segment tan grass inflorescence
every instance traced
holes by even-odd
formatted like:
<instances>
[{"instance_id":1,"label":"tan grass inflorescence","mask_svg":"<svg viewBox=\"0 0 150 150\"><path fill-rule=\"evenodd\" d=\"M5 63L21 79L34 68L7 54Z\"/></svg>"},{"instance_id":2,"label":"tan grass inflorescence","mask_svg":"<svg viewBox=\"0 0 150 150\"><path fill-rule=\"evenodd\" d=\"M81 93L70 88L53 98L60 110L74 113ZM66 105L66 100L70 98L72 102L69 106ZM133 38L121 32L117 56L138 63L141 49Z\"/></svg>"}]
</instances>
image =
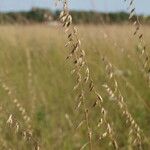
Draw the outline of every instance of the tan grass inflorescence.
<instances>
[{"instance_id":1,"label":"tan grass inflorescence","mask_svg":"<svg viewBox=\"0 0 150 150\"><path fill-rule=\"evenodd\" d=\"M60 34L54 26L49 30L49 27L39 31L43 26L38 26L23 28L23 33L25 33L24 29L31 31L34 27L34 34L24 35L24 42L18 38L22 34L22 30L17 25L17 31L21 30L20 35L12 30L8 37L2 36L7 41L0 39L5 50L0 55L3 61L1 67L2 75L11 80L13 84L16 84L16 91L3 78L0 78L1 98L0 111L0 149L5 150L25 149L42 150L65 149L63 150L77 149L82 150L87 149L91 150L104 149L114 149L119 150L123 149L132 150L148 150L149 146L148 127L145 126L149 124L149 98L149 92L143 82L144 78L141 79L139 84L138 81L140 77L138 69L132 70L138 64L141 66L140 70L150 84L150 57L144 39L140 21L135 12L134 0L130 0L128 9L130 10L129 19L133 24L135 28L133 35L138 38L137 51L137 59L133 57L134 53L125 51L126 48L117 42L122 39L114 39L112 34L117 30L119 34L123 27L121 26L119 31L119 26L112 25L111 27L103 22L103 27L87 26L85 30L83 24L80 27L86 37L85 46L79 35L81 33L73 23L73 19L69 10L67 0L56 0L55 3L61 2L63 8L60 13L58 26L62 26L65 33L66 41L64 45L64 39L59 39ZM135 106L137 99L144 102L144 106L139 105ZM68 76L68 66L71 67L71 74L74 80L70 79L70 73ZM124 63L122 59L135 63L128 68L129 62ZM70 62L69 64L61 62L67 53L66 61ZM135 118L132 108L136 110L140 110ZM102 56L104 56L102 60L104 67L100 66L99 61ZM93 37L93 41L87 38L90 33ZM115 75L116 67L120 76ZM5 33L8 28L2 27ZM129 24L126 28L125 32L129 29ZM118 66L112 65L115 61ZM129 107L128 102L134 105ZM6 46L10 41L10 47ZM120 66L124 66L120 72ZM132 81L135 77L136 82ZM108 33L110 28L112 32ZM48 39L51 34L51 40ZM47 31L51 31L50 35ZM17 84L22 85L17 87ZM118 60L121 61L119 65Z\"/></svg>"}]
</instances>

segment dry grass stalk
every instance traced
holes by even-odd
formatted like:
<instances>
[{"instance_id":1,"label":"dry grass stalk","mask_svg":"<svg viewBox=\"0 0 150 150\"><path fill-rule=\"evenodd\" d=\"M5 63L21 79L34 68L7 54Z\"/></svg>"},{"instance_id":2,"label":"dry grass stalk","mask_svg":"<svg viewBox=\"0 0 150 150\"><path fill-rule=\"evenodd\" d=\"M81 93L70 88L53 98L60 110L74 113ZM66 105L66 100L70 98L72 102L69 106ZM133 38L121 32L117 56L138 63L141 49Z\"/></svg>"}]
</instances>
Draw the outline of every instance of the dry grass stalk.
<instances>
[{"instance_id":1,"label":"dry grass stalk","mask_svg":"<svg viewBox=\"0 0 150 150\"><path fill-rule=\"evenodd\" d=\"M84 65L82 60L83 60L84 55L82 51L82 56L78 56L80 55L78 51L79 49L80 41L76 39L76 31L74 27L73 32L69 30L71 29L69 28L72 23L72 18L69 14L67 6L67 2L65 0L64 3L64 10L61 12L60 17L60 18L62 22L64 27L66 27L66 33L68 37L69 42L68 40L67 46L69 46L69 44L73 44L71 46L73 47L72 51L69 56L68 58L71 57L73 57L74 65L75 63L75 68L73 72L75 72L77 76L77 83L74 87L74 90L76 90L78 89L80 93L79 99L81 104L82 102L85 115L86 124L88 132L89 142L89 146L90 150L92 150L92 132L89 123L89 113L87 107L85 103L85 92L83 88L82 80L81 67ZM80 107L79 104L78 107Z\"/></svg>"},{"instance_id":2,"label":"dry grass stalk","mask_svg":"<svg viewBox=\"0 0 150 150\"><path fill-rule=\"evenodd\" d=\"M3 130L1 126L0 128L0 147L1 145L0 149L9 150L13 150L9 147L8 142L4 137L3 139L2 132ZM1 105L0 108L0 113L3 114L3 109Z\"/></svg>"},{"instance_id":3,"label":"dry grass stalk","mask_svg":"<svg viewBox=\"0 0 150 150\"><path fill-rule=\"evenodd\" d=\"M29 130L30 129L31 131L31 126L30 122L31 120L27 113L26 109L21 105L19 101L14 95L11 89L10 90L10 86L9 88L4 82L1 81L3 80L0 80L0 83L2 87L6 92L9 97L12 101L12 102L20 113L22 117L26 124L27 124Z\"/></svg>"},{"instance_id":4,"label":"dry grass stalk","mask_svg":"<svg viewBox=\"0 0 150 150\"><path fill-rule=\"evenodd\" d=\"M115 139L113 134L113 130L110 124L107 119L107 112L104 107L103 104L103 100L101 96L97 91L95 88L91 75L89 68L86 61L85 52L81 47L81 42L79 38L77 29L72 25L72 18L67 7L67 3L68 2L64 1L64 8L60 15L60 19L62 23L64 28L65 28L65 32L67 36L68 41L66 45L65 45L70 51L69 55L68 55L67 59L69 59L73 62L74 68L72 72L72 74L75 74L77 81L76 85L74 86L74 90L78 91L80 93L78 97L78 102L77 109L80 109L78 108L83 107L85 115L85 119L83 119L82 123L79 124L82 124L85 120L88 133L89 142L84 145L83 145L81 149L85 148L88 144L89 145L89 149L92 150L92 129L90 128L89 115L90 110L86 104L86 95L85 88L88 87L89 91L94 94L97 100L95 102L93 106L94 107L98 107L100 108L101 116L102 116L100 122L97 124L103 124L106 128L106 130L99 138L100 141L102 138L109 137L115 148L116 149L118 149L118 145Z\"/></svg>"},{"instance_id":5,"label":"dry grass stalk","mask_svg":"<svg viewBox=\"0 0 150 150\"><path fill-rule=\"evenodd\" d=\"M147 50L146 46L146 42L144 41L143 34L141 30L141 24L139 19L137 15L136 16L136 12L135 9L136 11L134 4L134 0L130 0L129 7L130 14L129 16L129 20L132 21L134 26L135 26L135 30L133 34L137 36L139 41L137 48L138 54L139 54L139 58L141 62L142 66L142 72L144 73L144 77L146 77L147 81L147 82L150 88L150 56ZM128 0L123 0L126 1Z\"/></svg>"},{"instance_id":6,"label":"dry grass stalk","mask_svg":"<svg viewBox=\"0 0 150 150\"><path fill-rule=\"evenodd\" d=\"M108 84L105 84L103 85L110 98L110 99L115 100L115 101L118 105L126 121L126 123L130 125L129 137L131 137L132 143L135 146L137 146L137 149L141 150L142 148L142 137L143 133L139 126L134 119L128 109L128 107L125 102L121 92L119 89L117 80L116 79L114 72L114 69L112 65L108 60L104 59L103 60L103 61L105 65L106 72L109 78L108 78L110 82L108 86Z\"/></svg>"},{"instance_id":7,"label":"dry grass stalk","mask_svg":"<svg viewBox=\"0 0 150 150\"><path fill-rule=\"evenodd\" d=\"M28 128L26 129L22 127L20 122L18 121L14 115L9 113L7 110L8 109L6 109L1 106L0 109L2 114L3 114L7 117L4 117L6 121L6 123L9 127L9 128L13 130L15 134L20 135L22 139L23 139L31 145L34 150L40 150L40 148L38 140L36 139L35 138L32 131L29 129ZM7 142L3 143L6 145L3 146L7 147L9 147L5 144Z\"/></svg>"},{"instance_id":8,"label":"dry grass stalk","mask_svg":"<svg viewBox=\"0 0 150 150\"><path fill-rule=\"evenodd\" d=\"M31 54L31 50L30 49L26 49L26 54L27 62L28 76L28 87L29 95L31 103L32 115L35 109L35 106L36 102L35 104L36 99L35 88L34 90L33 79L32 64Z\"/></svg>"},{"instance_id":9,"label":"dry grass stalk","mask_svg":"<svg viewBox=\"0 0 150 150\"><path fill-rule=\"evenodd\" d=\"M148 112L149 110L150 112L150 106L145 99L144 100L138 91L137 91L135 86L127 79L128 78L122 75L118 76L124 81L126 85L132 92L133 93L134 93L137 98L142 102L143 102L144 105ZM112 65L114 69L112 70L119 70L114 64Z\"/></svg>"},{"instance_id":10,"label":"dry grass stalk","mask_svg":"<svg viewBox=\"0 0 150 150\"><path fill-rule=\"evenodd\" d=\"M22 129L21 125L20 124L15 117L11 114L10 114L8 119L7 122L8 126L15 131L16 134L21 135L22 138L31 144L34 149L35 150L40 150L40 147L37 140L33 137L33 134L31 130L27 129Z\"/></svg>"}]
</instances>

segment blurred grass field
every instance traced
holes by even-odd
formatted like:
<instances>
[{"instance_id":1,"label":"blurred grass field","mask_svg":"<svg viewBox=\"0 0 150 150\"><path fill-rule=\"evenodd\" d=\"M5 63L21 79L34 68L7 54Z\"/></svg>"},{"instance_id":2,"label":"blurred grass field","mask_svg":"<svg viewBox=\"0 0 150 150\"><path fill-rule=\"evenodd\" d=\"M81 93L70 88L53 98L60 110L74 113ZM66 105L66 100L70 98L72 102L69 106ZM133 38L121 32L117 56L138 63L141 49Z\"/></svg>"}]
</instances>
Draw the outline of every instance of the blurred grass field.
<instances>
[{"instance_id":1,"label":"blurred grass field","mask_svg":"<svg viewBox=\"0 0 150 150\"><path fill-rule=\"evenodd\" d=\"M80 148L86 141L83 135L86 137L84 131L80 131L74 132L71 123L76 124L80 121L77 117L74 109L75 105L75 95L73 91L74 83L75 85L74 79L71 75L71 64L65 60L68 52L64 45L66 40L65 35L59 26L34 25L26 26L15 25L17 26L6 25L8 26L0 26L0 79L2 83L4 83L12 90L13 94L27 111L27 113L31 118L31 123L35 136L39 141L42 150L75 150ZM126 25L116 25L96 26L90 25L88 26L79 26L80 37L82 41L82 45L86 53L89 65L96 85L100 92L103 96L108 113L109 119L113 121L113 126L117 134L121 148L121 150L125 150L129 149L127 142L128 142L128 137L127 135L128 129L118 110L118 108L112 100L110 100L102 86L107 80L103 63L102 62L102 57L107 57L112 64L116 67L116 73L120 88L130 111L143 130L144 134L150 137L150 90L146 81L142 75L139 60L137 53L137 39L132 35L133 27ZM0 141L4 140L9 148L13 150L24 150L31 149L30 145L24 144L24 140L17 136L13 132L6 124L8 117L5 111L16 116L22 127L26 127L26 126L19 112L14 105L13 101L0 84L0 105L4 111L0 110ZM148 50L150 47L150 30L149 26L144 26L144 36ZM110 149L105 142L100 144L102 150ZM0 146L0 150L5 150L4 146ZM148 150L147 144L144 150ZM98 146L93 149L98 150ZM29 71L31 75L29 77Z\"/></svg>"}]
</instances>

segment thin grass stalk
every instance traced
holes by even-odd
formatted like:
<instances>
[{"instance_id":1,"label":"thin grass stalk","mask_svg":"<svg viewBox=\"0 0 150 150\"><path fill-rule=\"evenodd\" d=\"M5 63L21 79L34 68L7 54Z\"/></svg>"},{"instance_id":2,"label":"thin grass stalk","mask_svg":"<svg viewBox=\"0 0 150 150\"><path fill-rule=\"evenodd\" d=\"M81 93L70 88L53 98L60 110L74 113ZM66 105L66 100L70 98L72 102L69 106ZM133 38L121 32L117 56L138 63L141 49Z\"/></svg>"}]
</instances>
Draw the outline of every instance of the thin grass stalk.
<instances>
[{"instance_id":1,"label":"thin grass stalk","mask_svg":"<svg viewBox=\"0 0 150 150\"><path fill-rule=\"evenodd\" d=\"M31 107L32 113L33 115L35 111L36 98L36 96L33 80L33 74L32 63L31 54L31 50L30 49L26 49L26 55L27 63L28 77L28 87L29 95L31 103Z\"/></svg>"},{"instance_id":2,"label":"thin grass stalk","mask_svg":"<svg viewBox=\"0 0 150 150\"><path fill-rule=\"evenodd\" d=\"M132 144L138 146L136 147L140 150L144 149L142 148L143 136L143 132L142 130L136 122L132 115L131 114L128 109L128 107L125 101L124 102L124 97L123 97L121 92L118 86L118 83L113 70L114 70L112 65L108 60L104 59L103 60L103 61L105 65L106 73L110 82L109 84L105 84L103 85L106 90L106 91L111 99L114 99L117 103L122 113L122 114L126 120L126 123L130 125L129 137L133 138L132 139ZM111 87L112 85L112 89Z\"/></svg>"},{"instance_id":3,"label":"thin grass stalk","mask_svg":"<svg viewBox=\"0 0 150 150\"><path fill-rule=\"evenodd\" d=\"M81 103L86 103L83 101L84 95L84 90L82 86L87 87L87 85L91 93L93 93L96 97L97 100L96 101L94 105L94 107L99 106L102 117L101 119L103 124L105 125L107 129L105 133L100 136L99 140L100 140L104 137L109 137L113 144L116 150L117 148L118 150L118 145L115 139L113 134L113 130L110 124L107 119L107 114L105 109L103 105L103 100L102 98L95 88L95 86L91 77L91 74L88 66L87 63L85 55L85 51L81 48L81 42L79 38L77 30L72 24L72 18L67 7L67 3L68 2L64 1L64 8L60 15L60 19L65 29L66 36L67 34L68 41L66 45L70 50L70 52L67 58L67 59L71 59L74 65L74 69L72 72L73 74L76 73L77 79L77 83L74 88L74 90L80 89L78 88L81 87L80 91L81 93L79 96ZM85 121L86 119L86 125L88 129L89 145L89 149L93 148L92 147L92 141L91 143L92 136L92 132L90 128L88 119L89 115L87 112L89 112L89 109L87 109L85 104L83 104L84 109L86 114ZM82 72L80 71L84 72L84 75L80 73Z\"/></svg>"},{"instance_id":4,"label":"thin grass stalk","mask_svg":"<svg viewBox=\"0 0 150 150\"><path fill-rule=\"evenodd\" d=\"M146 77L149 88L150 86L150 55L148 51L147 50L146 43L144 39L144 35L142 31L141 30L141 26L142 26L138 16L136 14L136 9L134 4L135 0L130 0L129 3L128 10L129 8L129 21L133 22L133 26L135 27L135 30L133 34L135 36L138 38L138 42L137 49L138 55L142 65L142 71L144 75L144 77ZM128 0L124 0L125 2Z\"/></svg>"},{"instance_id":5,"label":"thin grass stalk","mask_svg":"<svg viewBox=\"0 0 150 150\"><path fill-rule=\"evenodd\" d=\"M29 143L32 146L33 150L40 150L40 147L39 142L34 136L32 132L32 131L27 128L24 128L22 124L16 119L15 115L11 114L13 113L8 112L6 108L2 107L1 108L1 113L5 115L4 118L5 121L7 126L11 129L13 130L15 135L21 135L21 138L25 140L25 142Z\"/></svg>"},{"instance_id":6,"label":"thin grass stalk","mask_svg":"<svg viewBox=\"0 0 150 150\"><path fill-rule=\"evenodd\" d=\"M23 107L19 101L14 95L14 94L11 89L11 88L6 85L1 79L0 81L1 87L4 89L8 96L12 101L11 101L14 105L21 115L26 124L27 124L29 130L30 129L31 131L31 122L30 124L31 120L28 114L27 115L27 110Z\"/></svg>"}]
</instances>

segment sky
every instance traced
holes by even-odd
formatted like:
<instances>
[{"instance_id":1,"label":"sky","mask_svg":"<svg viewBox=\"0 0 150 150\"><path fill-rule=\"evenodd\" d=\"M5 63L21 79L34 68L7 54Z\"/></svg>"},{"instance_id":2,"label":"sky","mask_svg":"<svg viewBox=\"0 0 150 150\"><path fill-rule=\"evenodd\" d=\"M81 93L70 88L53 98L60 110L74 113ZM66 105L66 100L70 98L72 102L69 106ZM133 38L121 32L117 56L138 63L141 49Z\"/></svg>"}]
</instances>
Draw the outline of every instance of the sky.
<instances>
[{"instance_id":1,"label":"sky","mask_svg":"<svg viewBox=\"0 0 150 150\"><path fill-rule=\"evenodd\" d=\"M69 0L69 3L70 9L79 10L96 10L104 12L109 12L126 11L130 0L126 0L129 2L124 2L124 0ZM29 10L33 7L37 7L54 9L56 8L54 4L54 0L0 0L0 11L16 11L25 10ZM135 5L137 14L139 14L150 15L150 0L135 0Z\"/></svg>"}]
</instances>

